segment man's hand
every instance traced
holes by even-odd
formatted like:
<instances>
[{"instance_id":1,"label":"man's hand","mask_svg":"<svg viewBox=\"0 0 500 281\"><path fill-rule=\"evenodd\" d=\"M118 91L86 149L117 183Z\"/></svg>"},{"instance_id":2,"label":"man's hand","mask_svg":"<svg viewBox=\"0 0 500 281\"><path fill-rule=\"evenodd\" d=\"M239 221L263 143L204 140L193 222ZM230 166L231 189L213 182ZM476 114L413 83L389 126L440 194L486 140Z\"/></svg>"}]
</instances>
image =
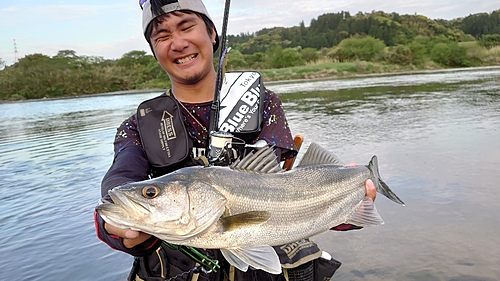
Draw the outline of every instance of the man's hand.
<instances>
[{"instance_id":1,"label":"man's hand","mask_svg":"<svg viewBox=\"0 0 500 281\"><path fill-rule=\"evenodd\" d=\"M369 179L365 181L365 197L370 199L373 201L375 201L377 191L372 180ZM345 231L364 228L363 227L357 226L350 224L341 224L337 226L330 229L332 230L339 231ZM356 164L351 164L348 166L353 166Z\"/></svg>"},{"instance_id":2,"label":"man's hand","mask_svg":"<svg viewBox=\"0 0 500 281\"><path fill-rule=\"evenodd\" d=\"M371 182L373 181L369 179L365 181L365 196L373 201L375 201L377 192L373 182Z\"/></svg>"},{"instance_id":3,"label":"man's hand","mask_svg":"<svg viewBox=\"0 0 500 281\"><path fill-rule=\"evenodd\" d=\"M374 184L371 179L369 179L365 181L365 195L366 197L371 199L374 202L376 198L376 194L377 192L375 187ZM356 166L355 162L350 164L346 165L348 166Z\"/></svg>"},{"instance_id":4,"label":"man's hand","mask_svg":"<svg viewBox=\"0 0 500 281\"><path fill-rule=\"evenodd\" d=\"M125 229L119 228L107 223L104 223L104 227L105 229L109 234L118 236L122 238L123 238L123 243L126 248L132 248L137 245L145 241L151 237L151 235L142 232L129 229Z\"/></svg>"}]
</instances>

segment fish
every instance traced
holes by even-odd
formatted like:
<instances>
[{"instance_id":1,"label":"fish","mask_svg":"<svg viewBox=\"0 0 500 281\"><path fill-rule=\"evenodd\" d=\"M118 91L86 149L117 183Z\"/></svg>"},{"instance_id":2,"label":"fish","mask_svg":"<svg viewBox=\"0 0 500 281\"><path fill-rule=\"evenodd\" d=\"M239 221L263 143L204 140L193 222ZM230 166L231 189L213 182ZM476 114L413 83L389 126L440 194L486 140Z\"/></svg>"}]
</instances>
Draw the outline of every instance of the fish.
<instances>
[{"instance_id":1,"label":"fish","mask_svg":"<svg viewBox=\"0 0 500 281\"><path fill-rule=\"evenodd\" d=\"M343 223L364 227L380 225L384 223L377 211L373 201L365 196L365 180L372 179L377 191L396 203L404 205L403 201L394 193L380 177L377 157L373 156L367 165L348 166L341 164L336 156L313 141L309 146L298 165L292 169L285 171L280 167L272 147L267 146L245 156L228 167L212 166L205 167L201 166L185 167L159 177L116 187L109 191L110 201L101 202L95 209L106 222L121 228L129 228L151 234L169 243L208 249L220 249L226 260L240 270L245 271L251 266L277 275L282 271L279 259L272 246L282 245L315 236Z\"/></svg>"}]
</instances>

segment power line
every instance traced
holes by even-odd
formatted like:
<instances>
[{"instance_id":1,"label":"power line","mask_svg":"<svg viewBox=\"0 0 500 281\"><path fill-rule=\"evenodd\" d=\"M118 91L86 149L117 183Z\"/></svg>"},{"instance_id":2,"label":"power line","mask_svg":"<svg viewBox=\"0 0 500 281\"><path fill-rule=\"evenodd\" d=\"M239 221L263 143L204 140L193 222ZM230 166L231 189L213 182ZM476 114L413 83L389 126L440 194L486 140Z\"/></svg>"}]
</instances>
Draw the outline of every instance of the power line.
<instances>
[{"instance_id":1,"label":"power line","mask_svg":"<svg viewBox=\"0 0 500 281\"><path fill-rule=\"evenodd\" d=\"M14 63L17 63L18 61L18 54L16 41L17 40L13 39L14 43Z\"/></svg>"}]
</instances>

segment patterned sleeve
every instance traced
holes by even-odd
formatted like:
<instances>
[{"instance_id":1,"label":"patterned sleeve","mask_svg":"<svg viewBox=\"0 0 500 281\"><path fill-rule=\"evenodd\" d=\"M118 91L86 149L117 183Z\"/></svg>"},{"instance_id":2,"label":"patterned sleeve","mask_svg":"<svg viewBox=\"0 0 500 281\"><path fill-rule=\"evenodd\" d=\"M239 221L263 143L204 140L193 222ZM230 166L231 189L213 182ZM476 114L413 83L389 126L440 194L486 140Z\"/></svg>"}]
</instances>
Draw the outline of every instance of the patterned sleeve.
<instances>
[{"instance_id":1,"label":"patterned sleeve","mask_svg":"<svg viewBox=\"0 0 500 281\"><path fill-rule=\"evenodd\" d=\"M113 188L126 183L148 179L148 162L144 152L140 143L140 137L137 128L137 123L134 115L126 120L118 127L114 143L114 148L115 154L113 163L103 178L101 185L101 196L107 200L111 200L107 192ZM153 236L144 242L132 248L126 248L123 243L123 239L114 235L109 234L104 227L104 221L98 213L94 211L94 219L97 237L113 249L119 250L130 254L134 256L142 256L151 254L157 248L161 242L159 239Z\"/></svg>"},{"instance_id":2,"label":"patterned sleeve","mask_svg":"<svg viewBox=\"0 0 500 281\"><path fill-rule=\"evenodd\" d=\"M294 157L297 153L288 123L285 116L284 111L281 105L281 101L275 93L267 89L266 88L263 115L263 120L262 129L257 139L258 140L262 139L266 141L270 144L281 150L281 161Z\"/></svg>"},{"instance_id":3,"label":"patterned sleeve","mask_svg":"<svg viewBox=\"0 0 500 281\"><path fill-rule=\"evenodd\" d=\"M141 146L140 136L138 132L136 114L127 119L117 128L117 132L115 136L114 145L114 150L115 156L124 149L130 146Z\"/></svg>"}]
</instances>

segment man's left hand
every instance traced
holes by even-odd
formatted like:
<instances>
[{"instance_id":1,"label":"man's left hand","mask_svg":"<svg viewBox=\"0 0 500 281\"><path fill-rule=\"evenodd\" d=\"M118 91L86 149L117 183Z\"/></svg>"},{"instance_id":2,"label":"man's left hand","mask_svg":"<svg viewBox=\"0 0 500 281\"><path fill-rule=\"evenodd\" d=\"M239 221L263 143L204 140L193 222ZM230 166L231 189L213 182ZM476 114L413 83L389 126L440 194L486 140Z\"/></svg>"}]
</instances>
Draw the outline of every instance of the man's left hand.
<instances>
[{"instance_id":1,"label":"man's left hand","mask_svg":"<svg viewBox=\"0 0 500 281\"><path fill-rule=\"evenodd\" d=\"M377 192L373 182L371 182L373 181L369 179L365 181L365 196L373 201L375 201Z\"/></svg>"}]
</instances>

